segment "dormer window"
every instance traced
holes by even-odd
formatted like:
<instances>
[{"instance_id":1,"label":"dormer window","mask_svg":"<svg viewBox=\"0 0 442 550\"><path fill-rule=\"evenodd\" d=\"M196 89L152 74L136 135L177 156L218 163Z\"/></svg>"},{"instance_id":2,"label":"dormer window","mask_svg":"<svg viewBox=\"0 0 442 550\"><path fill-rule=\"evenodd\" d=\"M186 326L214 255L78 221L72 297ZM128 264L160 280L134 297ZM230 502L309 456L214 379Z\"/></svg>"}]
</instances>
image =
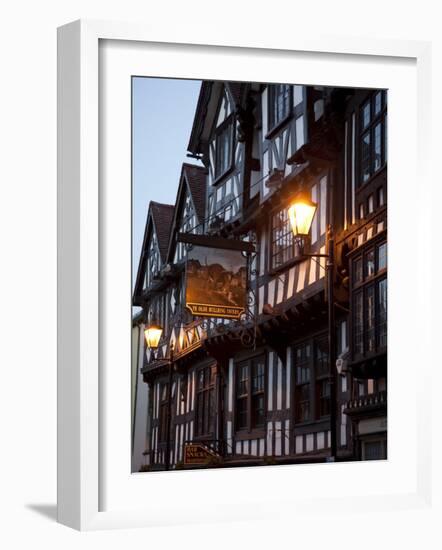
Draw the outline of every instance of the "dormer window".
<instances>
[{"instance_id":1,"label":"dormer window","mask_svg":"<svg viewBox=\"0 0 442 550\"><path fill-rule=\"evenodd\" d=\"M269 118L268 122L269 130L270 131L276 127L282 122L291 114L292 94L292 86L287 84L276 84L269 86L269 105L268 114Z\"/></svg>"},{"instance_id":2,"label":"dormer window","mask_svg":"<svg viewBox=\"0 0 442 550\"><path fill-rule=\"evenodd\" d=\"M231 169L233 158L233 118L229 117L216 129L215 154L215 180L220 178Z\"/></svg>"}]
</instances>

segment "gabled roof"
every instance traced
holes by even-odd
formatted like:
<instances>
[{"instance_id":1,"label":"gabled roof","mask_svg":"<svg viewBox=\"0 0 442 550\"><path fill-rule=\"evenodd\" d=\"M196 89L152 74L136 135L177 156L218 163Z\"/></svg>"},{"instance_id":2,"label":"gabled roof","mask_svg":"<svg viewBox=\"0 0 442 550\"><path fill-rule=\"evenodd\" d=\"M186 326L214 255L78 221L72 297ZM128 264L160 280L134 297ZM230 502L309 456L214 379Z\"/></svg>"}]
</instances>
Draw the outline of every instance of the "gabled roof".
<instances>
[{"instance_id":1,"label":"gabled roof","mask_svg":"<svg viewBox=\"0 0 442 550\"><path fill-rule=\"evenodd\" d=\"M151 235L150 227L153 227L156 233L160 256L162 263L166 262L168 245L174 210L174 206L150 201L147 215L142 247L138 267L134 292L134 297L141 294L142 290L144 273L148 251L148 240Z\"/></svg>"},{"instance_id":2,"label":"gabled roof","mask_svg":"<svg viewBox=\"0 0 442 550\"><path fill-rule=\"evenodd\" d=\"M205 216L206 190L206 178L207 172L206 168L200 166L187 163L183 163L181 173L175 204L173 219L171 223L172 228L170 232L167 257L167 261L172 261L172 256L171 252L176 240L176 231L182 210L182 201L186 188L188 189L195 211L198 223L199 224L203 223Z\"/></svg>"},{"instance_id":3,"label":"gabled roof","mask_svg":"<svg viewBox=\"0 0 442 550\"><path fill-rule=\"evenodd\" d=\"M224 82L218 81L203 81L201 87L188 146L188 150L192 153L196 155L204 153L204 141L207 139L213 125L213 120L216 118L217 108L225 86L235 106L243 105L250 83L244 82L234 82L228 81Z\"/></svg>"},{"instance_id":4,"label":"gabled roof","mask_svg":"<svg viewBox=\"0 0 442 550\"><path fill-rule=\"evenodd\" d=\"M205 217L206 189L206 176L207 172L205 168L187 163L184 163L182 169L188 183L191 196L199 223L203 221Z\"/></svg>"},{"instance_id":5,"label":"gabled roof","mask_svg":"<svg viewBox=\"0 0 442 550\"><path fill-rule=\"evenodd\" d=\"M190 138L189 137L188 151L194 154L198 154L202 153L200 145L200 137L202 132L203 132L208 106L212 93L213 81L202 81L194 117Z\"/></svg>"},{"instance_id":6,"label":"gabled roof","mask_svg":"<svg viewBox=\"0 0 442 550\"><path fill-rule=\"evenodd\" d=\"M166 261L168 246L174 211L174 206L172 205L164 204L151 201L149 207L149 209L152 215L152 219L154 224L158 242L158 245L162 262Z\"/></svg>"},{"instance_id":7,"label":"gabled roof","mask_svg":"<svg viewBox=\"0 0 442 550\"><path fill-rule=\"evenodd\" d=\"M225 82L226 86L232 98L235 105L235 106L240 105L241 105L243 94L243 92L246 86L246 83L236 82Z\"/></svg>"}]
</instances>

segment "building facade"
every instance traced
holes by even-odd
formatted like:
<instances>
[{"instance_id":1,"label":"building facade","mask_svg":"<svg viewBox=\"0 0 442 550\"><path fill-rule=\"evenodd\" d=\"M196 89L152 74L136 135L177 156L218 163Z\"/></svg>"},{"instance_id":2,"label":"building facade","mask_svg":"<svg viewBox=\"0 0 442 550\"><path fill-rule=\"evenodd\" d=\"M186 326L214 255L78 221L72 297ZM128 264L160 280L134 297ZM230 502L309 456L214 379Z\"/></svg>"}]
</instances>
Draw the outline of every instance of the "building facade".
<instances>
[{"instance_id":1,"label":"building facade","mask_svg":"<svg viewBox=\"0 0 442 550\"><path fill-rule=\"evenodd\" d=\"M158 349L137 354L147 397L146 441L142 469L197 467L185 463L185 448L192 442L207 450L206 466L230 466L325 461L330 455L331 431L335 430L337 443L336 460L383 459L387 454L387 96L385 90L361 90L292 85L204 81L201 88L188 148L196 164L183 164L175 205L150 204L133 301L145 326L160 324L164 333ZM243 322L193 317L185 307L185 277L186 245L179 237L181 233L225 238L252 243L255 251L247 256L248 311ZM287 208L298 192L307 193L318 206L309 236L302 250L292 235ZM333 335L338 361L330 366L326 265L327 240L333 228L335 264L333 285L335 321ZM331 392L331 372L338 367L335 399ZM331 417L336 416L336 425L331 427Z\"/></svg>"}]
</instances>

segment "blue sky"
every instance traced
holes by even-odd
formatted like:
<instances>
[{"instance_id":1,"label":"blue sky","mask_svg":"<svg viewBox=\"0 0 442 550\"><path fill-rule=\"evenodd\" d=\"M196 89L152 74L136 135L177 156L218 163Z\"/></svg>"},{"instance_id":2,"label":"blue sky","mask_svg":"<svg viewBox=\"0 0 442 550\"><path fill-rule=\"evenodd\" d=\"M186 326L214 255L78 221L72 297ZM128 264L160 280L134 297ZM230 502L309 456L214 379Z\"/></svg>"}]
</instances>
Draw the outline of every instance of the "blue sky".
<instances>
[{"instance_id":1,"label":"blue sky","mask_svg":"<svg viewBox=\"0 0 442 550\"><path fill-rule=\"evenodd\" d=\"M185 80L136 77L133 81L133 111L132 115L133 127L133 231L132 256L133 282L135 282L145 225L149 201L171 204L175 201L182 162L198 163L195 159L189 159L186 154L201 82L194 80Z\"/></svg>"}]
</instances>

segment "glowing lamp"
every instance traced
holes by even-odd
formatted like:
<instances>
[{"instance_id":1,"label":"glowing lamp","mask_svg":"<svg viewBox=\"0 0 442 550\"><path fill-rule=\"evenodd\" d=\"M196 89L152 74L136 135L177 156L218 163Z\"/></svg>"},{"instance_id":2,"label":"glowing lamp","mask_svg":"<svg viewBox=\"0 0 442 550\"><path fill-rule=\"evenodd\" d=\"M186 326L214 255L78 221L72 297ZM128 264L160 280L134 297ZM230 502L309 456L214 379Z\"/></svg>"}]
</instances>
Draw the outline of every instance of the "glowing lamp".
<instances>
[{"instance_id":1,"label":"glowing lamp","mask_svg":"<svg viewBox=\"0 0 442 550\"><path fill-rule=\"evenodd\" d=\"M151 325L146 328L144 332L147 345L150 349L157 349L162 335L163 329L159 326L155 325Z\"/></svg>"},{"instance_id":2,"label":"glowing lamp","mask_svg":"<svg viewBox=\"0 0 442 550\"><path fill-rule=\"evenodd\" d=\"M295 237L297 236L304 237L308 235L311 227L314 216L316 212L317 206L311 199L305 196L301 196L288 208L288 214L293 233Z\"/></svg>"}]
</instances>

